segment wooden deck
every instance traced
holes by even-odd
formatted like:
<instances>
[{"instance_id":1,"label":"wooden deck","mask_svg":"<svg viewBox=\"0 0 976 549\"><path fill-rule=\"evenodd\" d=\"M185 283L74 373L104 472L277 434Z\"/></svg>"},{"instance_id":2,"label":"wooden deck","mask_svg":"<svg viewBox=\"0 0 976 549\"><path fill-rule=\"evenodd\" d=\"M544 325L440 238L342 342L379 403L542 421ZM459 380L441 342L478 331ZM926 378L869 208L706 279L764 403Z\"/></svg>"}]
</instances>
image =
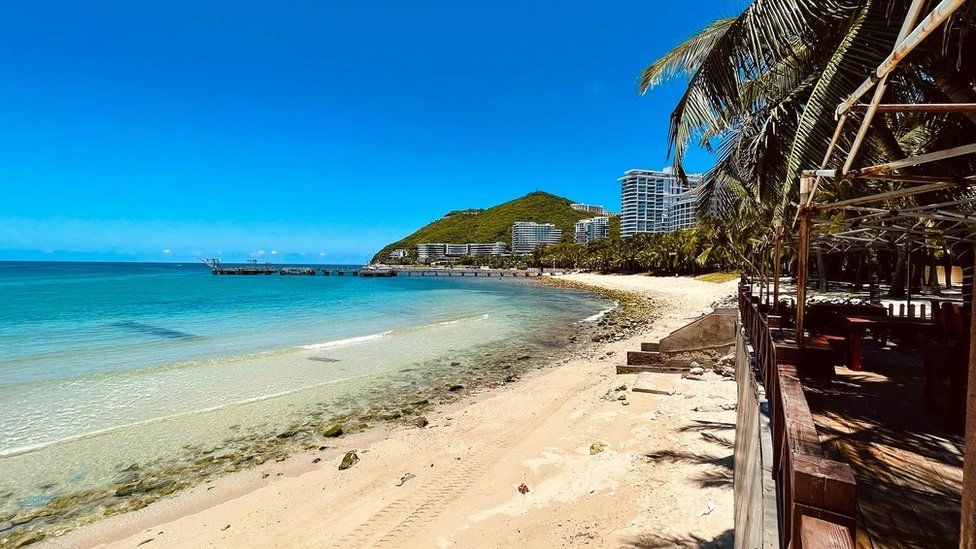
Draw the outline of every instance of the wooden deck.
<instances>
[{"instance_id":1,"label":"wooden deck","mask_svg":"<svg viewBox=\"0 0 976 549\"><path fill-rule=\"evenodd\" d=\"M855 372L839 366L832 381L804 380L804 389L824 448L830 458L850 464L856 476L858 505L856 547L957 547L959 539L963 452L963 437L945 431L923 405L923 372L921 354L867 343L864 350L864 370Z\"/></svg>"}]
</instances>

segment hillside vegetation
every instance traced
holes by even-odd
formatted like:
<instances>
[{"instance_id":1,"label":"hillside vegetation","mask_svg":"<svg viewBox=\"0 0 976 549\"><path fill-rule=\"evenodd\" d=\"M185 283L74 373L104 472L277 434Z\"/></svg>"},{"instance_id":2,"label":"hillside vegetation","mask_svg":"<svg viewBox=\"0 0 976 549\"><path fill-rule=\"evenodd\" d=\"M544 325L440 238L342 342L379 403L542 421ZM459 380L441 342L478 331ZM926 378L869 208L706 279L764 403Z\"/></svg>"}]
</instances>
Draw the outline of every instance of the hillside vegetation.
<instances>
[{"instance_id":1,"label":"hillside vegetation","mask_svg":"<svg viewBox=\"0 0 976 549\"><path fill-rule=\"evenodd\" d=\"M552 223L562 230L563 241L572 242L575 222L594 216L590 214L574 210L569 206L572 202L568 199L544 192L533 192L523 197L486 209L473 209L452 211L440 219L427 225L410 235L381 249L374 257L372 261L385 261L391 251L398 248L413 250L418 244L444 242L448 243L493 242L501 241L511 245L511 227L517 221L534 221L540 223Z\"/></svg>"}]
</instances>

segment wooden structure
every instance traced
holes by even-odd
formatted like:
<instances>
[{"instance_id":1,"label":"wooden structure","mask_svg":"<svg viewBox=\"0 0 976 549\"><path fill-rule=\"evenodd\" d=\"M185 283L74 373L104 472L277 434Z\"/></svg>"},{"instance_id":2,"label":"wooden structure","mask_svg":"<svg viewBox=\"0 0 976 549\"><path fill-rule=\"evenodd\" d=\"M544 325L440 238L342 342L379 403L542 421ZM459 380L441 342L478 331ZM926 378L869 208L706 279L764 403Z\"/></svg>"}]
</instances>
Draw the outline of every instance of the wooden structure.
<instances>
[{"instance_id":1,"label":"wooden structure","mask_svg":"<svg viewBox=\"0 0 976 549\"><path fill-rule=\"evenodd\" d=\"M820 167L802 172L799 201L794 224L797 240L797 295L793 338L798 348L801 362L815 359L806 351L813 346L805 328L808 264L811 248L840 251L870 248L883 239L888 239L910 251L927 247L936 239L970 255L976 242L976 216L973 186L976 182L976 175L945 168L950 160L976 153L976 142L927 153L864 166L856 166L859 151L871 129L884 121L877 113L912 113L936 116L969 115L976 110L974 104L882 104L889 78L902 60L965 4L967 0L942 0L926 15L923 10L928 3L923 0L912 0L891 53L836 110L837 125ZM976 548L976 384L976 365L970 352L968 360L968 396L966 402L965 481L963 487L959 547ZM818 189L837 188L839 184L855 185L868 181L883 182L887 186L873 194L823 202L817 200ZM847 123L859 120L856 133L848 146L840 145ZM964 287L966 300L972 302L972 277ZM774 384L784 384L785 378L772 371ZM968 331L971 342L976 339L976 331L971 322ZM802 536L793 540L802 545ZM782 395L786 388L777 387Z\"/></svg>"},{"instance_id":2,"label":"wooden structure","mask_svg":"<svg viewBox=\"0 0 976 549\"><path fill-rule=\"evenodd\" d=\"M768 414L772 425L770 474L775 481L778 506L779 538L783 547L802 547L801 533L804 516L820 520L806 524L807 536L815 534L838 548L852 544L856 521L856 482L853 472L848 464L829 459L825 453L804 394L797 369L800 356L796 343L784 337L786 332L778 330L778 318L767 314L768 310L752 293L750 284L741 284L739 290L739 304L741 320L753 349L755 369L762 381L765 395L768 400ZM740 532L740 525L736 524L737 546L744 536L755 537L754 531ZM751 401L742 399L740 391L740 406L749 406ZM740 440L736 438L736 452L741 458ZM737 379L741 384L744 380L739 373ZM736 370L745 368L739 363Z\"/></svg>"}]
</instances>

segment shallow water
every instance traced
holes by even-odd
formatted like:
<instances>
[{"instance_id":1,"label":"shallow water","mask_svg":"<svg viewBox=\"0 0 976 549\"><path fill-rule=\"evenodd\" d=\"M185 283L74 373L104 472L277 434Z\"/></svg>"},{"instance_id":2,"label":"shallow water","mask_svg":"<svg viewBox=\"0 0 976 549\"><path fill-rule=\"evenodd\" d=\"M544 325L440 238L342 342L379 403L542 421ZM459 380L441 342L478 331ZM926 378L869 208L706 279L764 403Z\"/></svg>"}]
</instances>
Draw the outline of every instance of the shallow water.
<instances>
[{"instance_id":1,"label":"shallow water","mask_svg":"<svg viewBox=\"0 0 976 549\"><path fill-rule=\"evenodd\" d=\"M381 278L284 276L214 277L203 265L124 264L0 263L0 350L0 517L81 492L110 489L130 475L182 471L191 466L194 474L206 474L199 457L232 453L244 460L270 453L296 429L311 431L338 418L358 422L442 393L454 383L476 384L510 375L566 348L573 326L607 308L607 301L593 295L509 279L416 277Z\"/></svg>"}]
</instances>

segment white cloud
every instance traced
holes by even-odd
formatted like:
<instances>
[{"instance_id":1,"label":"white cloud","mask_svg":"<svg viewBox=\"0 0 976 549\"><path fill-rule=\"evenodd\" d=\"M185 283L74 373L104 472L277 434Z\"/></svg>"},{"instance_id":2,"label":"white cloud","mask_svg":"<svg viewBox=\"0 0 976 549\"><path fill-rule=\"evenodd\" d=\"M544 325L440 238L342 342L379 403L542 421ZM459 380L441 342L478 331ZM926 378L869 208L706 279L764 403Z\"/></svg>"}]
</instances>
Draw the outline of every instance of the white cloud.
<instances>
[{"instance_id":1,"label":"white cloud","mask_svg":"<svg viewBox=\"0 0 976 549\"><path fill-rule=\"evenodd\" d=\"M259 257L265 255L266 252L263 250L259 250L252 252L250 255L254 257Z\"/></svg>"},{"instance_id":2,"label":"white cloud","mask_svg":"<svg viewBox=\"0 0 976 549\"><path fill-rule=\"evenodd\" d=\"M273 250L269 253L272 255L277 255L278 253L278 251L277 250Z\"/></svg>"},{"instance_id":3,"label":"white cloud","mask_svg":"<svg viewBox=\"0 0 976 549\"><path fill-rule=\"evenodd\" d=\"M321 252L317 255L321 256L325 256L326 255L325 252Z\"/></svg>"},{"instance_id":4,"label":"white cloud","mask_svg":"<svg viewBox=\"0 0 976 549\"><path fill-rule=\"evenodd\" d=\"M168 248L167 249L163 249L162 252L164 254L171 254L172 252L172 250Z\"/></svg>"}]
</instances>

